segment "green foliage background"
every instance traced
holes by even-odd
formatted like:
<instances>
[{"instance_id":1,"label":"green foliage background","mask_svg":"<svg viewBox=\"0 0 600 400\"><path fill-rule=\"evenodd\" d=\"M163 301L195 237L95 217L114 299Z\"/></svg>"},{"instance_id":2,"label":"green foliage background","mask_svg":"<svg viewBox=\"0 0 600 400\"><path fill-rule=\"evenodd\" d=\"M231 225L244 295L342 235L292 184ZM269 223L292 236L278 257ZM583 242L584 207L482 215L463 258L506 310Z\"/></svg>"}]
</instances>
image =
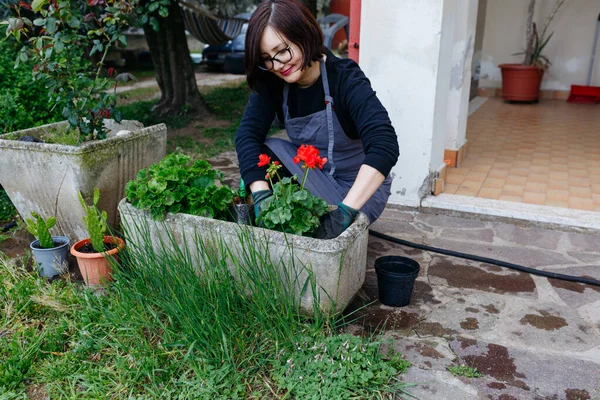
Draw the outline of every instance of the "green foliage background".
<instances>
[{"instance_id":1,"label":"green foliage background","mask_svg":"<svg viewBox=\"0 0 600 400\"><path fill-rule=\"evenodd\" d=\"M62 120L60 107L52 108L52 104L49 104L47 90L43 81L34 81L31 71L33 66L28 63L23 63L15 70L14 65L20 46L12 40L2 40L0 44L0 133L5 133L41 125Z\"/></svg>"}]
</instances>

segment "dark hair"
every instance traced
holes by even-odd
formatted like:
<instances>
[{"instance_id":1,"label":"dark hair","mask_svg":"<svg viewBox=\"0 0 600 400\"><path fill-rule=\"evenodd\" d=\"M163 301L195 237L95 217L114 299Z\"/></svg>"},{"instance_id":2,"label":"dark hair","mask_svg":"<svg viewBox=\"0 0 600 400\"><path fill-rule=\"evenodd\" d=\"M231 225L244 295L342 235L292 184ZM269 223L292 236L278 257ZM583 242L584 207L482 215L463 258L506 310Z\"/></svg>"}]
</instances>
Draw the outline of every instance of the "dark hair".
<instances>
[{"instance_id":1,"label":"dark hair","mask_svg":"<svg viewBox=\"0 0 600 400\"><path fill-rule=\"evenodd\" d=\"M247 29L245 45L245 67L248 83L251 89L255 90L268 72L258 69L261 55L260 42L265 29L268 25L280 33L302 50L303 54L302 69L310 66L311 62L316 61L325 53L324 38L319 24L306 6L298 0L265 0L258 7L251 17Z\"/></svg>"}]
</instances>

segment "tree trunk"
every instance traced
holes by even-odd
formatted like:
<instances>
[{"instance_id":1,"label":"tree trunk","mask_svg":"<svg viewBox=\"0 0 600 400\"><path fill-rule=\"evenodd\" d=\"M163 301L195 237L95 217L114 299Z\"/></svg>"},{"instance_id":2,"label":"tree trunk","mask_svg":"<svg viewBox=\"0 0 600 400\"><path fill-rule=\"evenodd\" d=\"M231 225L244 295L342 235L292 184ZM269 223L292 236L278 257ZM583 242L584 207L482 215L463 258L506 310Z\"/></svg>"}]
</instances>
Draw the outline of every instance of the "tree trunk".
<instances>
[{"instance_id":1,"label":"tree trunk","mask_svg":"<svg viewBox=\"0 0 600 400\"><path fill-rule=\"evenodd\" d=\"M309 9L314 16L317 17L317 0L302 0L302 1Z\"/></svg>"},{"instance_id":2,"label":"tree trunk","mask_svg":"<svg viewBox=\"0 0 600 400\"><path fill-rule=\"evenodd\" d=\"M148 23L143 26L156 74L156 78L161 90L161 99L155 107L155 111L161 114L177 114L184 111L193 112L201 116L209 113L208 108L196 85L194 68L190 55L185 32L184 23L180 8L176 1L171 1L169 8L169 15L165 18L155 15L159 23L159 29L157 33Z\"/></svg>"}]
</instances>

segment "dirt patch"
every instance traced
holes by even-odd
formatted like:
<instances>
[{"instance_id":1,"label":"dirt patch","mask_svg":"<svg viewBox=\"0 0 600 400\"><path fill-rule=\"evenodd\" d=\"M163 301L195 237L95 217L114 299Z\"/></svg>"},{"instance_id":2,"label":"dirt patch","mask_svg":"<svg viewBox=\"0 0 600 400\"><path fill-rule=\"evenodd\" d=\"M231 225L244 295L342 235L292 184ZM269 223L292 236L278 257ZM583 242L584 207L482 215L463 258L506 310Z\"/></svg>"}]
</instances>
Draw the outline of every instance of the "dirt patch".
<instances>
[{"instance_id":1,"label":"dirt patch","mask_svg":"<svg viewBox=\"0 0 600 400\"><path fill-rule=\"evenodd\" d=\"M502 389L506 388L506 385L500 382L492 382L487 384L488 387L494 389Z\"/></svg>"},{"instance_id":2,"label":"dirt patch","mask_svg":"<svg viewBox=\"0 0 600 400\"><path fill-rule=\"evenodd\" d=\"M479 310L476 308L471 307L467 307L466 309L465 307L465 311L472 313L479 313Z\"/></svg>"},{"instance_id":3,"label":"dirt patch","mask_svg":"<svg viewBox=\"0 0 600 400\"><path fill-rule=\"evenodd\" d=\"M573 292L582 293L588 288L597 292L600 292L600 287L598 286L587 285L580 283L567 281L556 279L547 279L553 287L568 290ZM583 278L594 279L596 278L584 274Z\"/></svg>"},{"instance_id":4,"label":"dirt patch","mask_svg":"<svg viewBox=\"0 0 600 400\"><path fill-rule=\"evenodd\" d=\"M578 389L566 389L565 392L566 396L566 400L591 400L591 396L590 395L587 391Z\"/></svg>"},{"instance_id":5,"label":"dirt patch","mask_svg":"<svg viewBox=\"0 0 600 400\"><path fill-rule=\"evenodd\" d=\"M358 317L358 323L363 323L364 325L372 330L377 330L382 329L386 331L392 330L396 331L401 330L407 330L418 324L421 316L417 313L413 313L402 310L399 311L375 308L371 309L368 308L363 311L360 311Z\"/></svg>"},{"instance_id":6,"label":"dirt patch","mask_svg":"<svg viewBox=\"0 0 600 400\"><path fill-rule=\"evenodd\" d=\"M552 315L546 311L538 311L541 315L530 314L526 314L520 321L521 325L529 324L539 329L542 329L547 331L556 330L560 329L568 325L564 318Z\"/></svg>"},{"instance_id":7,"label":"dirt patch","mask_svg":"<svg viewBox=\"0 0 600 400\"><path fill-rule=\"evenodd\" d=\"M433 347L423 343L416 343L418 344L408 346L405 348L410 349L414 348L418 353L424 357L438 359L445 358L444 355L439 352L434 348Z\"/></svg>"},{"instance_id":8,"label":"dirt patch","mask_svg":"<svg viewBox=\"0 0 600 400\"><path fill-rule=\"evenodd\" d=\"M434 322L423 322L414 328L420 336L427 336L444 337L453 335L459 332L443 327L440 323Z\"/></svg>"},{"instance_id":9,"label":"dirt patch","mask_svg":"<svg viewBox=\"0 0 600 400\"><path fill-rule=\"evenodd\" d=\"M489 304L489 305L484 306L485 310L489 313L492 314L498 314L500 312L493 304Z\"/></svg>"},{"instance_id":10,"label":"dirt patch","mask_svg":"<svg viewBox=\"0 0 600 400\"><path fill-rule=\"evenodd\" d=\"M434 297L432 287L428 284L424 282L416 281L414 285L413 292L413 297L414 301L420 301L426 304L431 304L433 305L442 303Z\"/></svg>"},{"instance_id":11,"label":"dirt patch","mask_svg":"<svg viewBox=\"0 0 600 400\"><path fill-rule=\"evenodd\" d=\"M473 355L463 356L464 363L475 368L482 373L490 376L497 380L522 389L529 391L530 389L525 382L516 378L525 378L524 374L518 372L513 358L510 357L507 348L503 346L494 344L488 344L487 353L483 355Z\"/></svg>"},{"instance_id":12,"label":"dirt patch","mask_svg":"<svg viewBox=\"0 0 600 400\"><path fill-rule=\"evenodd\" d=\"M14 230L6 233L3 235L10 236L9 238L0 242L0 252L4 253L7 257L12 258L23 256L29 249L29 244L35 239L27 231L24 227L18 227Z\"/></svg>"},{"instance_id":13,"label":"dirt patch","mask_svg":"<svg viewBox=\"0 0 600 400\"><path fill-rule=\"evenodd\" d=\"M466 318L465 320L460 323L460 325L463 329L468 330L475 330L479 328L478 324L478 320L475 318Z\"/></svg>"},{"instance_id":14,"label":"dirt patch","mask_svg":"<svg viewBox=\"0 0 600 400\"><path fill-rule=\"evenodd\" d=\"M488 272L490 268L456 264L446 258L438 257L436 261L429 269L429 275L445 279L448 285L457 288L467 288L480 290L488 292L504 294L505 293L534 292L535 288L535 283L529 274L518 272L502 275Z\"/></svg>"},{"instance_id":15,"label":"dirt patch","mask_svg":"<svg viewBox=\"0 0 600 400\"><path fill-rule=\"evenodd\" d=\"M27 398L31 400L44 400L49 399L49 397L47 393L44 385L30 385L32 386L28 386L26 390Z\"/></svg>"}]
</instances>

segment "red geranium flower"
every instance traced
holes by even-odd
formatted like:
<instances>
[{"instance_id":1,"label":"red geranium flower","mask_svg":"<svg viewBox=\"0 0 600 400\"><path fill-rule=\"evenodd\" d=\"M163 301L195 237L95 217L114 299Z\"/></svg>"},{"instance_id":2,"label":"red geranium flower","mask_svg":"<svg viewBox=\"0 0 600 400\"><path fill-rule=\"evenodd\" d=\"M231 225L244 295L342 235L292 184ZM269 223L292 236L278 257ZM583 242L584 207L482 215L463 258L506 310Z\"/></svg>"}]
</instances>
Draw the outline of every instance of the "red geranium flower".
<instances>
[{"instance_id":1,"label":"red geranium flower","mask_svg":"<svg viewBox=\"0 0 600 400\"><path fill-rule=\"evenodd\" d=\"M265 154L260 154L259 157L258 167L262 167L267 165L270 163L271 159L270 157Z\"/></svg>"},{"instance_id":2,"label":"red geranium flower","mask_svg":"<svg viewBox=\"0 0 600 400\"><path fill-rule=\"evenodd\" d=\"M313 169L317 168L322 169L324 164L327 162L327 158L321 158L319 155L319 151L312 145L301 145L297 152L297 156L293 158L293 162L297 164L303 161L305 165L304 167L308 168Z\"/></svg>"}]
</instances>

